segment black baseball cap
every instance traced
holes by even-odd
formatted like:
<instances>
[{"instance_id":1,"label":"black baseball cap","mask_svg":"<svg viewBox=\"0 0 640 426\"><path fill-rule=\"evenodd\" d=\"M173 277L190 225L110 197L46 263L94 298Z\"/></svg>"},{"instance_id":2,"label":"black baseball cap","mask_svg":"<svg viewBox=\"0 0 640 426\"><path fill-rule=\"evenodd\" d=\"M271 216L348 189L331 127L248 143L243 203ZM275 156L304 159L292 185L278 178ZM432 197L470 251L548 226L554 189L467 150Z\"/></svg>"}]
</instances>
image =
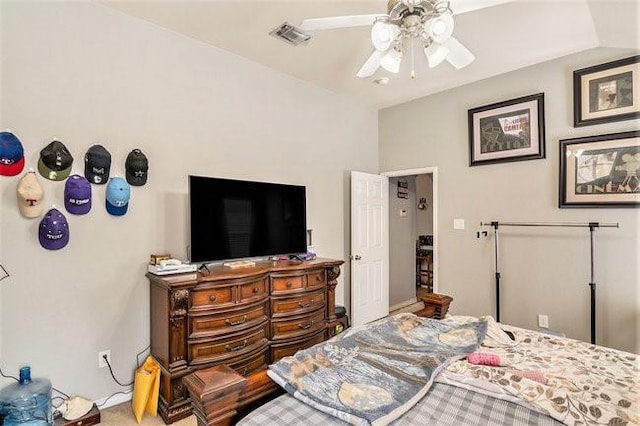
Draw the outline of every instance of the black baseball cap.
<instances>
[{"instance_id":1,"label":"black baseball cap","mask_svg":"<svg viewBox=\"0 0 640 426\"><path fill-rule=\"evenodd\" d=\"M92 145L85 154L85 176L88 181L94 184L106 184L109 178L111 159L111 155L107 149L101 145Z\"/></svg>"},{"instance_id":2,"label":"black baseball cap","mask_svg":"<svg viewBox=\"0 0 640 426\"><path fill-rule=\"evenodd\" d=\"M71 171L73 160L72 155L63 143L55 139L40 151L40 157L38 163L38 170L41 175L47 179L54 181L61 181L67 178Z\"/></svg>"},{"instance_id":3,"label":"black baseball cap","mask_svg":"<svg viewBox=\"0 0 640 426\"><path fill-rule=\"evenodd\" d=\"M148 164L148 160L144 153L139 149L133 149L128 155L125 163L126 175L126 179L129 184L133 186L143 186L147 182L149 165Z\"/></svg>"}]
</instances>

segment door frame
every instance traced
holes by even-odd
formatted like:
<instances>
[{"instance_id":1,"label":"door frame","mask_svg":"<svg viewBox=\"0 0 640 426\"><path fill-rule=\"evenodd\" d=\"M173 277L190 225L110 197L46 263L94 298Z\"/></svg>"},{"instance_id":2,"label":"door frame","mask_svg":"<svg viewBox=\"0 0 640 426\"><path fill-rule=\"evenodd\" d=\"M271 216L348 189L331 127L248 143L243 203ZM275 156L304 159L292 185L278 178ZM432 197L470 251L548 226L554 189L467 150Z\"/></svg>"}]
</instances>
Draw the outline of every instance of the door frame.
<instances>
[{"instance_id":1,"label":"door frame","mask_svg":"<svg viewBox=\"0 0 640 426\"><path fill-rule=\"evenodd\" d=\"M439 261L438 250L439 245L438 242L438 167L428 167L382 172L379 174L389 177L398 177L428 174L432 174L433 186L433 198L432 202L433 210L433 271L434 275L433 288L433 293L438 293L438 284L439 280L438 265Z\"/></svg>"}]
</instances>

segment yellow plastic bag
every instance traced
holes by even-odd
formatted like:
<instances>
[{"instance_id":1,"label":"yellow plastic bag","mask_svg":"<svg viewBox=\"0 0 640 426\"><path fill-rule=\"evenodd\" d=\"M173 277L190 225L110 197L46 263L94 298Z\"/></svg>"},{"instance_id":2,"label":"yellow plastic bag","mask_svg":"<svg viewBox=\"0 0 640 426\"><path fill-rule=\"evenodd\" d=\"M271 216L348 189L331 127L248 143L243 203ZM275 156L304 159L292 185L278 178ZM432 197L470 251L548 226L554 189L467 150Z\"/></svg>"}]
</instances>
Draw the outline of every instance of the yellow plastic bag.
<instances>
[{"instance_id":1,"label":"yellow plastic bag","mask_svg":"<svg viewBox=\"0 0 640 426\"><path fill-rule=\"evenodd\" d=\"M137 422L140 423L145 411L152 416L157 416L160 379L160 367L158 363L152 356L148 356L142 366L137 369L135 373L133 394L132 401L132 408Z\"/></svg>"}]
</instances>

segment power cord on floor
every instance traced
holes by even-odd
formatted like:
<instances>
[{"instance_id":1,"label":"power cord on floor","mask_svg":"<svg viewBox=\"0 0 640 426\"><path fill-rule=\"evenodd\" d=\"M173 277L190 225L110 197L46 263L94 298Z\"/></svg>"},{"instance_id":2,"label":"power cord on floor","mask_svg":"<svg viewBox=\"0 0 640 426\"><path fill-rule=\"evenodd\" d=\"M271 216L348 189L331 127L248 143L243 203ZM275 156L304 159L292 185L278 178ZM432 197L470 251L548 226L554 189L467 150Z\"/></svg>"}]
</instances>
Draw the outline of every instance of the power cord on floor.
<instances>
[{"instance_id":1,"label":"power cord on floor","mask_svg":"<svg viewBox=\"0 0 640 426\"><path fill-rule=\"evenodd\" d=\"M125 395L131 394L132 390L127 390L129 391L122 391L116 392L110 395L100 404L96 404L97 407L99 408L105 405L109 399L110 399L115 396L120 394Z\"/></svg>"}]
</instances>

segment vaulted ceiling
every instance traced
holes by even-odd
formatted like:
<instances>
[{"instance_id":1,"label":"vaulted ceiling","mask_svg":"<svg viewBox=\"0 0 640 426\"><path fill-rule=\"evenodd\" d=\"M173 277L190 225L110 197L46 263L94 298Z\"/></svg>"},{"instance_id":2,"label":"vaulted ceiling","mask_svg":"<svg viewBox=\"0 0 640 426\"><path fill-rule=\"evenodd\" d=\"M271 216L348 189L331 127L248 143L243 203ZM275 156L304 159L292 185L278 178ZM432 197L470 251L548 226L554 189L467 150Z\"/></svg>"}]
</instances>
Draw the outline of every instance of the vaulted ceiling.
<instances>
[{"instance_id":1,"label":"vaulted ceiling","mask_svg":"<svg viewBox=\"0 0 640 426\"><path fill-rule=\"evenodd\" d=\"M635 0L500 0L497 5L456 15L454 36L476 55L475 62L458 71L446 62L430 69L420 47L414 50L416 78L410 79L411 62L406 53L398 75L380 69L373 77L361 79L354 76L372 51L369 27L344 28L312 32L312 40L295 47L268 34L284 22L299 26L303 19L334 16L387 13L387 0L229 0L197 1L193 0L153 1L106 0L100 2L110 7L225 50L340 94L356 98L377 108L383 108L538 63L596 47L615 47L638 50L640 46L638 31L640 2ZM390 77L387 85L374 84L374 79L384 76ZM456 0L460 2L488 2L496 0Z\"/></svg>"}]
</instances>

